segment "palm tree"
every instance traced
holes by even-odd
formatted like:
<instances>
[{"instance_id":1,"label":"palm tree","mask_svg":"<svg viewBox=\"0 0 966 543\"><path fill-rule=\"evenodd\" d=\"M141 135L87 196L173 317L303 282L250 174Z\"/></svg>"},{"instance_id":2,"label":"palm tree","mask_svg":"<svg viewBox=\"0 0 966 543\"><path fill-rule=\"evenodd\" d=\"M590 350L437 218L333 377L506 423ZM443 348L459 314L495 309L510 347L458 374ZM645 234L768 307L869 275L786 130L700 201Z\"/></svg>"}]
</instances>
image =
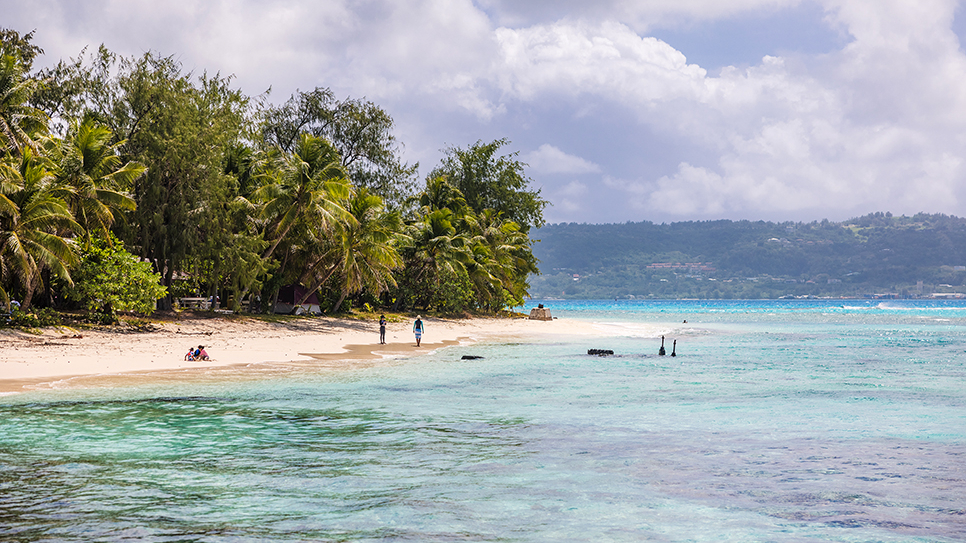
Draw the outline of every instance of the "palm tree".
<instances>
[{"instance_id":1,"label":"palm tree","mask_svg":"<svg viewBox=\"0 0 966 543\"><path fill-rule=\"evenodd\" d=\"M125 192L146 170L145 165L132 161L123 164L117 149L126 142L109 143L114 136L109 129L90 120L78 124L73 122L67 136L63 141L49 140L49 155L57 166L55 173L60 185L55 193L66 201L75 219L85 230L89 238L91 229L98 229L106 238L108 230L114 221L113 210L135 210L135 201Z\"/></svg>"},{"instance_id":2,"label":"palm tree","mask_svg":"<svg viewBox=\"0 0 966 543\"><path fill-rule=\"evenodd\" d=\"M35 80L25 77L24 69L17 57L7 54L0 54L0 153L9 153L16 157L26 148L38 149L34 139L35 134L46 132L47 127L47 116L41 111L26 104L36 91L38 84Z\"/></svg>"},{"instance_id":3,"label":"palm tree","mask_svg":"<svg viewBox=\"0 0 966 543\"><path fill-rule=\"evenodd\" d=\"M3 261L4 272L17 282L24 292L23 308L28 308L41 271L47 269L67 283L72 283L68 268L77 262L76 246L70 239L60 236L62 232L77 233L83 230L73 219L65 202L53 194L52 187L53 177L41 160L34 158L29 148L24 148L18 163L9 157L0 164L0 185L6 193L0 201L0 255Z\"/></svg>"},{"instance_id":4,"label":"palm tree","mask_svg":"<svg viewBox=\"0 0 966 543\"><path fill-rule=\"evenodd\" d=\"M8 155L0 158L0 228L4 228L13 217L19 217L19 208L8 196L18 191L20 187L17 181L20 177L14 165L12 157ZM26 261L18 259L9 258L4 249L4 245L0 245L0 297L9 312L9 297L4 285L8 276L15 275L24 275L23 271L28 267Z\"/></svg>"},{"instance_id":5,"label":"palm tree","mask_svg":"<svg viewBox=\"0 0 966 543\"><path fill-rule=\"evenodd\" d=\"M414 198L420 205L419 213L423 215L427 214L435 210L444 209L449 209L457 215L461 215L468 211L468 206L463 194L443 177L435 177L427 181L426 189Z\"/></svg>"},{"instance_id":6,"label":"palm tree","mask_svg":"<svg viewBox=\"0 0 966 543\"><path fill-rule=\"evenodd\" d=\"M471 259L467 246L467 240L465 236L458 233L453 224L454 219L459 219L451 210L444 208L430 213L414 225L416 230L413 235L414 251L415 260L419 266L419 273L415 279L419 280L427 272L449 272L454 273L464 268Z\"/></svg>"},{"instance_id":7,"label":"palm tree","mask_svg":"<svg viewBox=\"0 0 966 543\"><path fill-rule=\"evenodd\" d=\"M500 277L502 270L501 264L485 241L481 236L476 236L471 240L470 249L472 260L466 267L468 276L473 285L479 307L488 304L483 302L489 302L500 290L502 286Z\"/></svg>"},{"instance_id":8,"label":"palm tree","mask_svg":"<svg viewBox=\"0 0 966 543\"><path fill-rule=\"evenodd\" d=\"M431 211L409 226L408 242L402 251L406 262L405 283L416 299L427 299L425 294L436 289L444 278L456 276L466 272L467 267L472 261L468 237L459 233L454 223L461 218L447 208ZM403 296L397 296L392 310L396 310L403 301ZM430 289L423 286L428 282L435 288Z\"/></svg>"},{"instance_id":9,"label":"palm tree","mask_svg":"<svg viewBox=\"0 0 966 543\"><path fill-rule=\"evenodd\" d=\"M397 213L385 213L382 199L362 187L347 202L347 210L355 220L341 224L335 229L333 255L335 260L332 272L338 281L340 297L331 310L336 313L348 295L366 289L378 295L396 284L391 272L402 265L402 259L394 246L394 239L401 226L401 221Z\"/></svg>"},{"instance_id":10,"label":"palm tree","mask_svg":"<svg viewBox=\"0 0 966 543\"><path fill-rule=\"evenodd\" d=\"M299 139L293 152L284 155L271 181L255 191L254 197L264 203L263 214L269 222L267 235L272 241L262 258L269 258L289 233L293 227L301 223L311 223L324 226L338 219L353 220L338 203L350 196L350 185L335 149L326 140L304 133Z\"/></svg>"},{"instance_id":11,"label":"palm tree","mask_svg":"<svg viewBox=\"0 0 966 543\"><path fill-rule=\"evenodd\" d=\"M252 199L261 205L261 217L264 224L264 237L270 244L261 257L266 267L280 245L285 241L286 247L281 264L275 275L282 278L292 247L297 238L311 237L313 232L329 230L336 222L342 221L350 223L355 220L339 203L351 196L351 186L335 150L326 140L304 133L298 140L292 153L282 153L276 160L266 161L259 176L263 184L252 193ZM255 283L253 278L245 286L238 299L243 299Z\"/></svg>"},{"instance_id":12,"label":"palm tree","mask_svg":"<svg viewBox=\"0 0 966 543\"><path fill-rule=\"evenodd\" d=\"M532 241L516 222L502 219L502 215L491 209L487 209L479 214L478 222L480 229L479 238L487 248L487 253L493 257L489 263L491 273L498 281L492 284L506 291L517 301L521 301L528 293L530 274L538 273L537 261L531 251ZM495 288L488 291L494 295L485 297L487 301L498 300L501 305L504 301L502 296L494 296L500 293ZM501 309L495 306L490 309Z\"/></svg>"}]
</instances>

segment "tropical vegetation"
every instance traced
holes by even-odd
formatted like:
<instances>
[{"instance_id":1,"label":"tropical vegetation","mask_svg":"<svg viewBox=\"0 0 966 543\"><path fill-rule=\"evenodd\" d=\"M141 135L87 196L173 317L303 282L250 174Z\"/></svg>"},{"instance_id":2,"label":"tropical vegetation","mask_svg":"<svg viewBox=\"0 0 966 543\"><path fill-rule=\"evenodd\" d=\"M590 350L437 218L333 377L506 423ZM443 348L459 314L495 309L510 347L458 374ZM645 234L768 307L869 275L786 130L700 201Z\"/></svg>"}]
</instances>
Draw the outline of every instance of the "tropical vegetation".
<instances>
[{"instance_id":1,"label":"tropical vegetation","mask_svg":"<svg viewBox=\"0 0 966 543\"><path fill-rule=\"evenodd\" d=\"M528 294L530 278L538 271L529 231L543 225L543 201L514 152L501 153L509 143L504 139L444 149L445 157L423 182L417 179L418 165L405 163L390 114L364 98L338 100L329 88L296 93L279 105L264 96L252 97L233 87L232 77L185 72L175 58L152 52L125 58L102 47L37 71L32 66L43 50L32 42L34 35L0 28L0 304L9 312L15 299L22 310L86 310L98 321L112 320L119 311L145 312L174 309L181 297L211 298L233 311L272 312L281 287L299 285L303 303L314 293L329 314L360 306L450 312L495 312L520 303Z\"/></svg>"}]
</instances>

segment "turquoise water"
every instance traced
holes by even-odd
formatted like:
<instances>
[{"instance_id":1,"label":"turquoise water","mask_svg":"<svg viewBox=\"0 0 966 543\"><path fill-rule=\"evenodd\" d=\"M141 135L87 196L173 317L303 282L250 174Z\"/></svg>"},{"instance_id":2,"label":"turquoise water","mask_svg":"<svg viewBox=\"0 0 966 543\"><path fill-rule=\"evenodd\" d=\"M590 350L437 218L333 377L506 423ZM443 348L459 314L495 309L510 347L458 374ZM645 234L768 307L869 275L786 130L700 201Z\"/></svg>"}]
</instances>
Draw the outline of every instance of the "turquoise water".
<instances>
[{"instance_id":1,"label":"turquoise water","mask_svg":"<svg viewBox=\"0 0 966 543\"><path fill-rule=\"evenodd\" d=\"M825 301L753 302L547 302L555 316L584 319L619 335L612 337L573 337L455 347L384 366L336 372L299 368L267 370L240 379L221 371L189 381L157 382L131 387L36 392L0 398L0 541L752 541L945 542L966 540L966 303ZM656 329L677 340L677 357L657 357ZM587 356L588 348L614 349L614 357ZM462 354L483 355L481 360L459 360Z\"/></svg>"}]
</instances>

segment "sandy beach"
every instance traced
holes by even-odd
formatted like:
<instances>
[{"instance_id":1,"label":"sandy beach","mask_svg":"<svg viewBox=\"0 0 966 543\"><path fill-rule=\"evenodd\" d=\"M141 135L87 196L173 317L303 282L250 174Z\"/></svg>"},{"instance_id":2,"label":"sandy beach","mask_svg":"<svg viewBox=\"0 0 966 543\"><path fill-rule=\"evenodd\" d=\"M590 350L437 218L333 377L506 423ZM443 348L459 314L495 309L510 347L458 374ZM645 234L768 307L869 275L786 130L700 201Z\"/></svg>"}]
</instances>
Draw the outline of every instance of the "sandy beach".
<instances>
[{"instance_id":1,"label":"sandy beach","mask_svg":"<svg viewBox=\"0 0 966 543\"><path fill-rule=\"evenodd\" d=\"M185 314L176 319L152 323L147 330L135 331L107 330L79 330L63 327L47 329L40 335L14 330L0 331L0 394L66 386L83 386L123 376L125 381L150 378L151 374L166 372L190 373L195 370L278 363L312 364L324 368L345 368L389 359L426 354L445 346L471 343L492 338L524 338L536 335L578 335L592 333L583 322L564 319L541 321L520 318L424 319L426 330L420 347L416 347L412 331L412 320L388 323L385 345L379 344L378 323L371 321L329 318L307 318L268 322L254 318ZM210 361L187 361L183 358L189 347L203 345L211 357Z\"/></svg>"}]
</instances>

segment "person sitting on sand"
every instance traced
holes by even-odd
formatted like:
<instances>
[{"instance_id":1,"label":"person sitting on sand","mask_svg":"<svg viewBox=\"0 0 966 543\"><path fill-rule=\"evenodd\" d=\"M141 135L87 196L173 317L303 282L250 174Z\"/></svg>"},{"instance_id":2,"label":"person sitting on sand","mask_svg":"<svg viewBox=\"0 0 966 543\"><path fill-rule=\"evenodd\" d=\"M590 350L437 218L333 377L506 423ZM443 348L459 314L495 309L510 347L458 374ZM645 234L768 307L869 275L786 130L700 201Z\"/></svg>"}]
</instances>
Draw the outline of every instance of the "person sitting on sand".
<instances>
[{"instance_id":1,"label":"person sitting on sand","mask_svg":"<svg viewBox=\"0 0 966 543\"><path fill-rule=\"evenodd\" d=\"M195 359L195 354L194 348L189 348L188 352L185 354L184 359L186 361L194 361Z\"/></svg>"},{"instance_id":2,"label":"person sitting on sand","mask_svg":"<svg viewBox=\"0 0 966 543\"><path fill-rule=\"evenodd\" d=\"M205 360L205 361L209 360L209 355L207 354L203 345L199 345L194 354L196 360Z\"/></svg>"}]
</instances>

